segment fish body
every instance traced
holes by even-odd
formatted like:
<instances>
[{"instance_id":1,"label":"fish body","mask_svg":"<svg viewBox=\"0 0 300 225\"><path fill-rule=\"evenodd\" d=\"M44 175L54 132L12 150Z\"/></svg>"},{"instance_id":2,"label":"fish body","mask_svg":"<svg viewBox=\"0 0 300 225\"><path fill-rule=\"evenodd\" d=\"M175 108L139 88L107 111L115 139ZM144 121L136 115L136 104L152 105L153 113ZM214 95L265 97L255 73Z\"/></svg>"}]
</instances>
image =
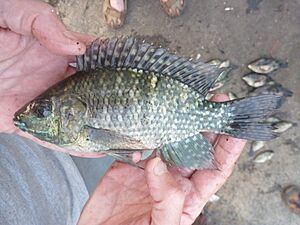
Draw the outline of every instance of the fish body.
<instances>
[{"instance_id":1,"label":"fish body","mask_svg":"<svg viewBox=\"0 0 300 225\"><path fill-rule=\"evenodd\" d=\"M265 151L258 152L255 156L253 160L256 163L263 163L267 161L271 160L274 155L274 151L272 150L263 150Z\"/></svg>"},{"instance_id":2,"label":"fish body","mask_svg":"<svg viewBox=\"0 0 300 225\"><path fill-rule=\"evenodd\" d=\"M254 153L255 152L256 152L265 146L265 142L263 141L253 141L251 145L251 147L250 151Z\"/></svg>"},{"instance_id":3,"label":"fish body","mask_svg":"<svg viewBox=\"0 0 300 225\"><path fill-rule=\"evenodd\" d=\"M188 86L173 79L153 74L144 75L140 73L131 71L115 71L103 69L89 72L88 75L84 72L79 73L75 76L68 79L58 85L45 94L54 103L54 107L61 110L55 113L60 114L62 120L62 124L61 128L66 134L70 128L76 130L75 136L82 130L83 124L76 120L74 124L69 123L80 112L80 120L84 122L84 126L107 130L125 135L131 137L143 144L139 147L146 149L154 149L166 143L173 142L194 135L200 130L210 129L214 126L217 130L217 125L210 121L219 118L217 122L220 129L227 116L224 111L219 111L222 107L226 107L226 104L204 101L202 96L188 87ZM123 143L110 142L104 145L110 148L119 149L124 148ZM92 148L82 149L82 151L104 151L96 145ZM58 144L68 144L65 138L61 143L58 139ZM70 143L74 140L70 137ZM81 144L85 140L80 140ZM70 127L67 124L73 125Z\"/></svg>"},{"instance_id":4,"label":"fish body","mask_svg":"<svg viewBox=\"0 0 300 225\"><path fill-rule=\"evenodd\" d=\"M261 87L265 85L268 79L268 77L266 75L262 74L251 73L249 74L244 75L242 79L246 82L246 84L250 86L251 87L252 87L256 88Z\"/></svg>"},{"instance_id":5,"label":"fish body","mask_svg":"<svg viewBox=\"0 0 300 225\"><path fill-rule=\"evenodd\" d=\"M199 62L193 62L170 53L161 48L156 48L144 42L140 43L132 38L124 39L112 39L98 40L92 43L85 55L77 57L77 68L79 72L55 85L16 112L14 120L17 127L41 139L63 147L82 152L102 152L130 163L129 156L136 151L144 152L156 149L159 156L169 164L192 169L208 168L214 165L213 154L213 146L198 132L205 131L230 135L235 137L253 140L269 140L276 137L270 125L261 121L280 106L280 97L273 95L264 95L220 103L208 101L204 98L222 71L219 67Z\"/></svg>"},{"instance_id":6,"label":"fish body","mask_svg":"<svg viewBox=\"0 0 300 225\"><path fill-rule=\"evenodd\" d=\"M280 122L276 122L272 124L273 128L273 132L278 133L282 133L286 131L292 127L293 127L294 124L292 122L286 121L278 121Z\"/></svg>"},{"instance_id":7,"label":"fish body","mask_svg":"<svg viewBox=\"0 0 300 225\"><path fill-rule=\"evenodd\" d=\"M264 74L268 74L277 70L280 68L286 68L288 65L288 63L279 61L279 60L271 58L265 57L259 59L254 61L248 65L248 68L254 72L257 73Z\"/></svg>"}]
</instances>

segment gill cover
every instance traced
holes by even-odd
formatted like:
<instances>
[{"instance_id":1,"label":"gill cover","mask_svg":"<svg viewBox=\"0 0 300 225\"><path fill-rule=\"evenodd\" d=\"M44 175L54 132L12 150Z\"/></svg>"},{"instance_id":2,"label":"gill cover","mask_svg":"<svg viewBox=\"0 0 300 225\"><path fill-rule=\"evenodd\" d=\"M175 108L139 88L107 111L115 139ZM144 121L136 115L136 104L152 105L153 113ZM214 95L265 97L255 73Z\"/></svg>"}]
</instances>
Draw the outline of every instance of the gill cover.
<instances>
[{"instance_id":1,"label":"gill cover","mask_svg":"<svg viewBox=\"0 0 300 225\"><path fill-rule=\"evenodd\" d=\"M59 145L66 145L74 143L77 139L84 125L83 118L85 115L87 111L87 107L86 103L81 100L81 99L74 95L65 95L61 97L60 98L59 114L60 120L60 125L59 136L60 141Z\"/></svg>"}]
</instances>

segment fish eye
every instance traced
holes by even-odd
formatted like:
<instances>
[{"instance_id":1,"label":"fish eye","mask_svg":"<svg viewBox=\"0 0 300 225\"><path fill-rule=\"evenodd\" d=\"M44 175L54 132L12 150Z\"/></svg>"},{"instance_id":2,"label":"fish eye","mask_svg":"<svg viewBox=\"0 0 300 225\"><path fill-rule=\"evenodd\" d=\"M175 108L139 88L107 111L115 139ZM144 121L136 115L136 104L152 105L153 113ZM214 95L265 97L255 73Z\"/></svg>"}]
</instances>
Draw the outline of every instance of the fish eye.
<instances>
[{"instance_id":1,"label":"fish eye","mask_svg":"<svg viewBox=\"0 0 300 225\"><path fill-rule=\"evenodd\" d=\"M46 100L42 100L44 101L40 101L36 103L35 104L33 108L33 110L35 114L38 118L42 118L47 117L51 114L52 110L52 107L50 101Z\"/></svg>"}]
</instances>

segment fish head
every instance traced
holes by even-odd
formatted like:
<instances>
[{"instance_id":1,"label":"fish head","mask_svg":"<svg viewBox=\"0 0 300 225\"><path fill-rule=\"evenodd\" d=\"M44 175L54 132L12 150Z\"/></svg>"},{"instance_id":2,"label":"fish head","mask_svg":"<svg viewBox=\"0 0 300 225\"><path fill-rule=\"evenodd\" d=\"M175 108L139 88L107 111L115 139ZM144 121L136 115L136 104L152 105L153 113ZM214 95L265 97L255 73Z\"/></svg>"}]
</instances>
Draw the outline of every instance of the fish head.
<instances>
[{"instance_id":1,"label":"fish head","mask_svg":"<svg viewBox=\"0 0 300 225\"><path fill-rule=\"evenodd\" d=\"M53 101L49 98L39 98L41 99L36 99L30 102L24 106L16 112L13 119L15 126L23 131L27 132L40 139L48 142L55 143L59 133L59 118L55 115Z\"/></svg>"},{"instance_id":2,"label":"fish head","mask_svg":"<svg viewBox=\"0 0 300 225\"><path fill-rule=\"evenodd\" d=\"M75 96L67 95L62 96L40 97L30 102L15 113L14 120L14 124L23 131L27 132L41 140L62 146L69 145L75 143L80 135L80 132L84 125L84 115L86 114L87 108L85 103Z\"/></svg>"}]
</instances>

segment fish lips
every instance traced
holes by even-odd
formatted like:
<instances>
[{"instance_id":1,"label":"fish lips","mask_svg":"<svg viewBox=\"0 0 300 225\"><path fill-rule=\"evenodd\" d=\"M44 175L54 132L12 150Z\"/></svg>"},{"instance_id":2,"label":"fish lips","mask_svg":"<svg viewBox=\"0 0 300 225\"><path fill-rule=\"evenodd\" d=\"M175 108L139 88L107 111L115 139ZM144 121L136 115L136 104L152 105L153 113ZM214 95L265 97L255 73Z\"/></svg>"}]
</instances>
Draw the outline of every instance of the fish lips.
<instances>
[{"instance_id":1,"label":"fish lips","mask_svg":"<svg viewBox=\"0 0 300 225\"><path fill-rule=\"evenodd\" d=\"M27 126L26 121L24 121L24 115L26 118L26 111L28 107L31 104L29 103L28 103L17 111L15 113L13 118L13 122L15 126L24 131L28 131L28 127Z\"/></svg>"},{"instance_id":2,"label":"fish lips","mask_svg":"<svg viewBox=\"0 0 300 225\"><path fill-rule=\"evenodd\" d=\"M21 116L20 118L20 114L16 113L15 114L13 120L14 125L20 129L24 131L27 131L27 126L25 122L23 122Z\"/></svg>"}]
</instances>

